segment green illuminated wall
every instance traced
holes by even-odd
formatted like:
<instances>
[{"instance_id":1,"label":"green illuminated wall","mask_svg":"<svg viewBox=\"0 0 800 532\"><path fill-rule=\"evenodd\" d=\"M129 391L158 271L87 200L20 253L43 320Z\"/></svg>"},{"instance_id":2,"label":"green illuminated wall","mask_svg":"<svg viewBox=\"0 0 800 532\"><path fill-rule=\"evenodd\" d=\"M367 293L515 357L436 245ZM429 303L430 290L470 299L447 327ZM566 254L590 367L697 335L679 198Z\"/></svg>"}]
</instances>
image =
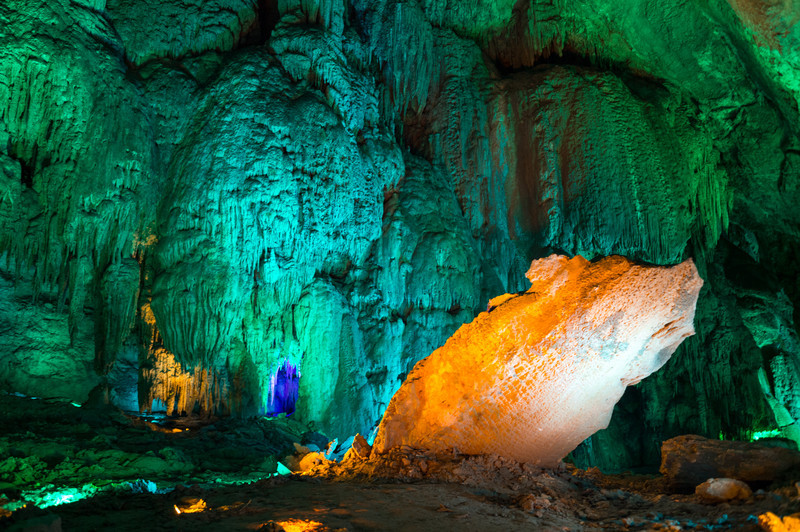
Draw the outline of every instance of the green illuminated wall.
<instances>
[{"instance_id":1,"label":"green illuminated wall","mask_svg":"<svg viewBox=\"0 0 800 532\"><path fill-rule=\"evenodd\" d=\"M0 5L0 292L0 388L83 401L94 386L105 383L122 406L150 408L153 399L180 402L168 389L181 389L182 402L227 412L260 413L269 401L271 379L287 360L302 372L296 415L336 437L370 429L413 363L428 354L496 295L521 289L530 260L554 252L596 257L616 254L663 265L694 257L706 284L697 310L697 335L685 343L665 368L625 396L608 431L597 434L575 458L609 467L655 462L660 440L684 432L742 438L786 424L773 416L800 417L798 320L800 244L800 121L800 7L751 0L482 2L362 0L93 0L10 0ZM166 367L167 350L181 367Z\"/></svg>"}]
</instances>

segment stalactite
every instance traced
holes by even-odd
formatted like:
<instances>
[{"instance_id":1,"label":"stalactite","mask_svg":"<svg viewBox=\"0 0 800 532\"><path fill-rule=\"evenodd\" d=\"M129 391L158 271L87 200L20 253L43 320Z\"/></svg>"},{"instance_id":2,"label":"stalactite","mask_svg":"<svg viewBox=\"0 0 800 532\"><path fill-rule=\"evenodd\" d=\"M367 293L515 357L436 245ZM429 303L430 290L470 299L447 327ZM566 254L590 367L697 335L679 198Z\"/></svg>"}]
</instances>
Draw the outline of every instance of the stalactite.
<instances>
[{"instance_id":1,"label":"stalactite","mask_svg":"<svg viewBox=\"0 0 800 532\"><path fill-rule=\"evenodd\" d=\"M212 369L196 367L192 370L186 370L171 353L162 348L157 348L151 355L145 366L141 369L139 402L141 411L153 412L158 400L165 405L167 415L191 414L195 408L199 408L201 412L223 414L230 413L228 405L230 394L225 378Z\"/></svg>"},{"instance_id":2,"label":"stalactite","mask_svg":"<svg viewBox=\"0 0 800 532\"><path fill-rule=\"evenodd\" d=\"M141 65L156 59L169 58L180 58L208 51L225 51L233 49L256 22L257 0L106 0L108 14L125 48L126 57L134 64ZM145 18L140 17L143 12L149 15Z\"/></svg>"}]
</instances>

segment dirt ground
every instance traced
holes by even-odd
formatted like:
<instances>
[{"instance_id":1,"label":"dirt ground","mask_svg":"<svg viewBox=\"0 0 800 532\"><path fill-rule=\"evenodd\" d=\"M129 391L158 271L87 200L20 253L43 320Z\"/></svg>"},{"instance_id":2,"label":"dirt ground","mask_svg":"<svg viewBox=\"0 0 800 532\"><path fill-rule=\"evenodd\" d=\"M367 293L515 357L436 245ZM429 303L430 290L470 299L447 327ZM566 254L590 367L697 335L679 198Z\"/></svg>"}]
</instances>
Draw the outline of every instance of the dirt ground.
<instances>
[{"instance_id":1,"label":"dirt ground","mask_svg":"<svg viewBox=\"0 0 800 532\"><path fill-rule=\"evenodd\" d=\"M511 530L574 531L589 530L762 530L757 521L758 515L771 511L783 515L800 511L800 503L794 498L768 493L755 496L753 500L730 504L710 505L699 503L693 496L648 493L647 488L638 493L634 489L647 486L647 479L619 478L629 490L598 487L578 476L566 472L559 475L544 475L554 488L510 493L508 489L496 489L458 484L438 484L423 480L412 483L362 482L331 482L309 477L271 479L244 486L205 489L196 487L179 488L169 494L103 495L48 509L51 515L58 516L64 530L117 530L121 531L152 530L336 530L361 531L397 530L404 531L452 530L464 531ZM205 511L193 513L177 513L181 509L197 508L199 499L205 503Z\"/></svg>"},{"instance_id":2,"label":"dirt ground","mask_svg":"<svg viewBox=\"0 0 800 532\"><path fill-rule=\"evenodd\" d=\"M659 475L606 475L597 470L580 470L567 465L554 469L542 469L494 456L432 455L406 448L386 455L321 463L300 474L276 475L277 460L294 451L293 443L310 437L291 421L151 420L92 411L67 405L7 397L0 399L0 496L0 530L36 531L255 530L295 532L313 530L501 531L510 530L763 530L758 517L771 512L781 517L800 512L798 488L790 481L756 490L748 500L708 505L692 493L677 493Z\"/></svg>"}]
</instances>

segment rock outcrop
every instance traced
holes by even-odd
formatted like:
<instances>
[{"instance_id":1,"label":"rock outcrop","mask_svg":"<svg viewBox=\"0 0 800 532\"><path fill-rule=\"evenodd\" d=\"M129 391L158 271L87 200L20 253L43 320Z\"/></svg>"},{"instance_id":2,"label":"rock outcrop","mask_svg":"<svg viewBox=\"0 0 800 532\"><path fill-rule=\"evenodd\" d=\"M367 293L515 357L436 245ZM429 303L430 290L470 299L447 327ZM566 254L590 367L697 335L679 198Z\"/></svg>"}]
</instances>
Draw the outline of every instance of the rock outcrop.
<instances>
[{"instance_id":1,"label":"rock outcrop","mask_svg":"<svg viewBox=\"0 0 800 532\"><path fill-rule=\"evenodd\" d=\"M779 479L782 474L800 466L800 452L782 447L770 447L748 442L713 440L694 435L683 435L665 441L662 446L662 459L660 471L674 486L684 488L696 485L710 478L725 477L747 482L767 484Z\"/></svg>"},{"instance_id":2,"label":"rock outcrop","mask_svg":"<svg viewBox=\"0 0 800 532\"><path fill-rule=\"evenodd\" d=\"M608 257L593 264L579 256L572 259L555 255L533 262L527 274L532 287L521 295L493 299L488 311L460 328L443 347L418 363L393 398L380 425L374 449L380 453L403 445L433 451L453 450L468 454L493 454L548 466L553 465L593 433L608 425L612 410L628 385L636 384L662 366L685 338L692 335L695 306L702 282L691 260L670 268L638 266L621 257Z\"/></svg>"}]
</instances>

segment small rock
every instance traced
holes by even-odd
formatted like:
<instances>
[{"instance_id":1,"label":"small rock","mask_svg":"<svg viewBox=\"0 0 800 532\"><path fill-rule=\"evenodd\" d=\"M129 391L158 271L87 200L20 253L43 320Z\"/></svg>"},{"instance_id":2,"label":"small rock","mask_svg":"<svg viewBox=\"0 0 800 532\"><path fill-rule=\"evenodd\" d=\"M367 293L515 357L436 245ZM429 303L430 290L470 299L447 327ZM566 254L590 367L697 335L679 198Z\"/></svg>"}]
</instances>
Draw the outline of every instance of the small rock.
<instances>
[{"instance_id":1,"label":"small rock","mask_svg":"<svg viewBox=\"0 0 800 532\"><path fill-rule=\"evenodd\" d=\"M758 517L758 523L762 529L768 532L782 532L800 530L800 514L795 514L781 518L777 515L771 512L767 512Z\"/></svg>"},{"instance_id":2,"label":"small rock","mask_svg":"<svg viewBox=\"0 0 800 532\"><path fill-rule=\"evenodd\" d=\"M291 471L300 471L300 461L295 456L291 455L287 455L282 461L286 468L287 468Z\"/></svg>"},{"instance_id":3,"label":"small rock","mask_svg":"<svg viewBox=\"0 0 800 532\"><path fill-rule=\"evenodd\" d=\"M281 462L277 462L277 473L280 475L290 475L292 471L285 465Z\"/></svg>"},{"instance_id":4,"label":"small rock","mask_svg":"<svg viewBox=\"0 0 800 532\"><path fill-rule=\"evenodd\" d=\"M338 438L334 438L334 440L330 441L328 444L325 452L326 458L330 460L335 452L338 445Z\"/></svg>"},{"instance_id":5,"label":"small rock","mask_svg":"<svg viewBox=\"0 0 800 532\"><path fill-rule=\"evenodd\" d=\"M302 456L311 452L311 449L296 442L293 444L297 455L298 454Z\"/></svg>"},{"instance_id":6,"label":"small rock","mask_svg":"<svg viewBox=\"0 0 800 532\"><path fill-rule=\"evenodd\" d=\"M328 461L323 453L319 452L311 452L307 454L300 460L299 467L301 471L307 471L319 465L327 463Z\"/></svg>"},{"instance_id":7,"label":"small rock","mask_svg":"<svg viewBox=\"0 0 800 532\"><path fill-rule=\"evenodd\" d=\"M207 503L202 498L190 496L183 496L174 507L177 514L196 513L202 512L208 509Z\"/></svg>"},{"instance_id":8,"label":"small rock","mask_svg":"<svg viewBox=\"0 0 800 532\"><path fill-rule=\"evenodd\" d=\"M695 492L698 497L705 502L716 503L739 499L749 499L752 495L752 491L746 483L735 479L727 478L711 478L696 487Z\"/></svg>"},{"instance_id":9,"label":"small rock","mask_svg":"<svg viewBox=\"0 0 800 532\"><path fill-rule=\"evenodd\" d=\"M522 509L529 512L533 512L537 510L549 508L552 503L548 497L540 495L538 496L530 494L522 498L519 503Z\"/></svg>"},{"instance_id":10,"label":"small rock","mask_svg":"<svg viewBox=\"0 0 800 532\"><path fill-rule=\"evenodd\" d=\"M367 459L371 453L372 448L364 437L360 434L356 434L354 438L352 447L361 459Z\"/></svg>"}]
</instances>

